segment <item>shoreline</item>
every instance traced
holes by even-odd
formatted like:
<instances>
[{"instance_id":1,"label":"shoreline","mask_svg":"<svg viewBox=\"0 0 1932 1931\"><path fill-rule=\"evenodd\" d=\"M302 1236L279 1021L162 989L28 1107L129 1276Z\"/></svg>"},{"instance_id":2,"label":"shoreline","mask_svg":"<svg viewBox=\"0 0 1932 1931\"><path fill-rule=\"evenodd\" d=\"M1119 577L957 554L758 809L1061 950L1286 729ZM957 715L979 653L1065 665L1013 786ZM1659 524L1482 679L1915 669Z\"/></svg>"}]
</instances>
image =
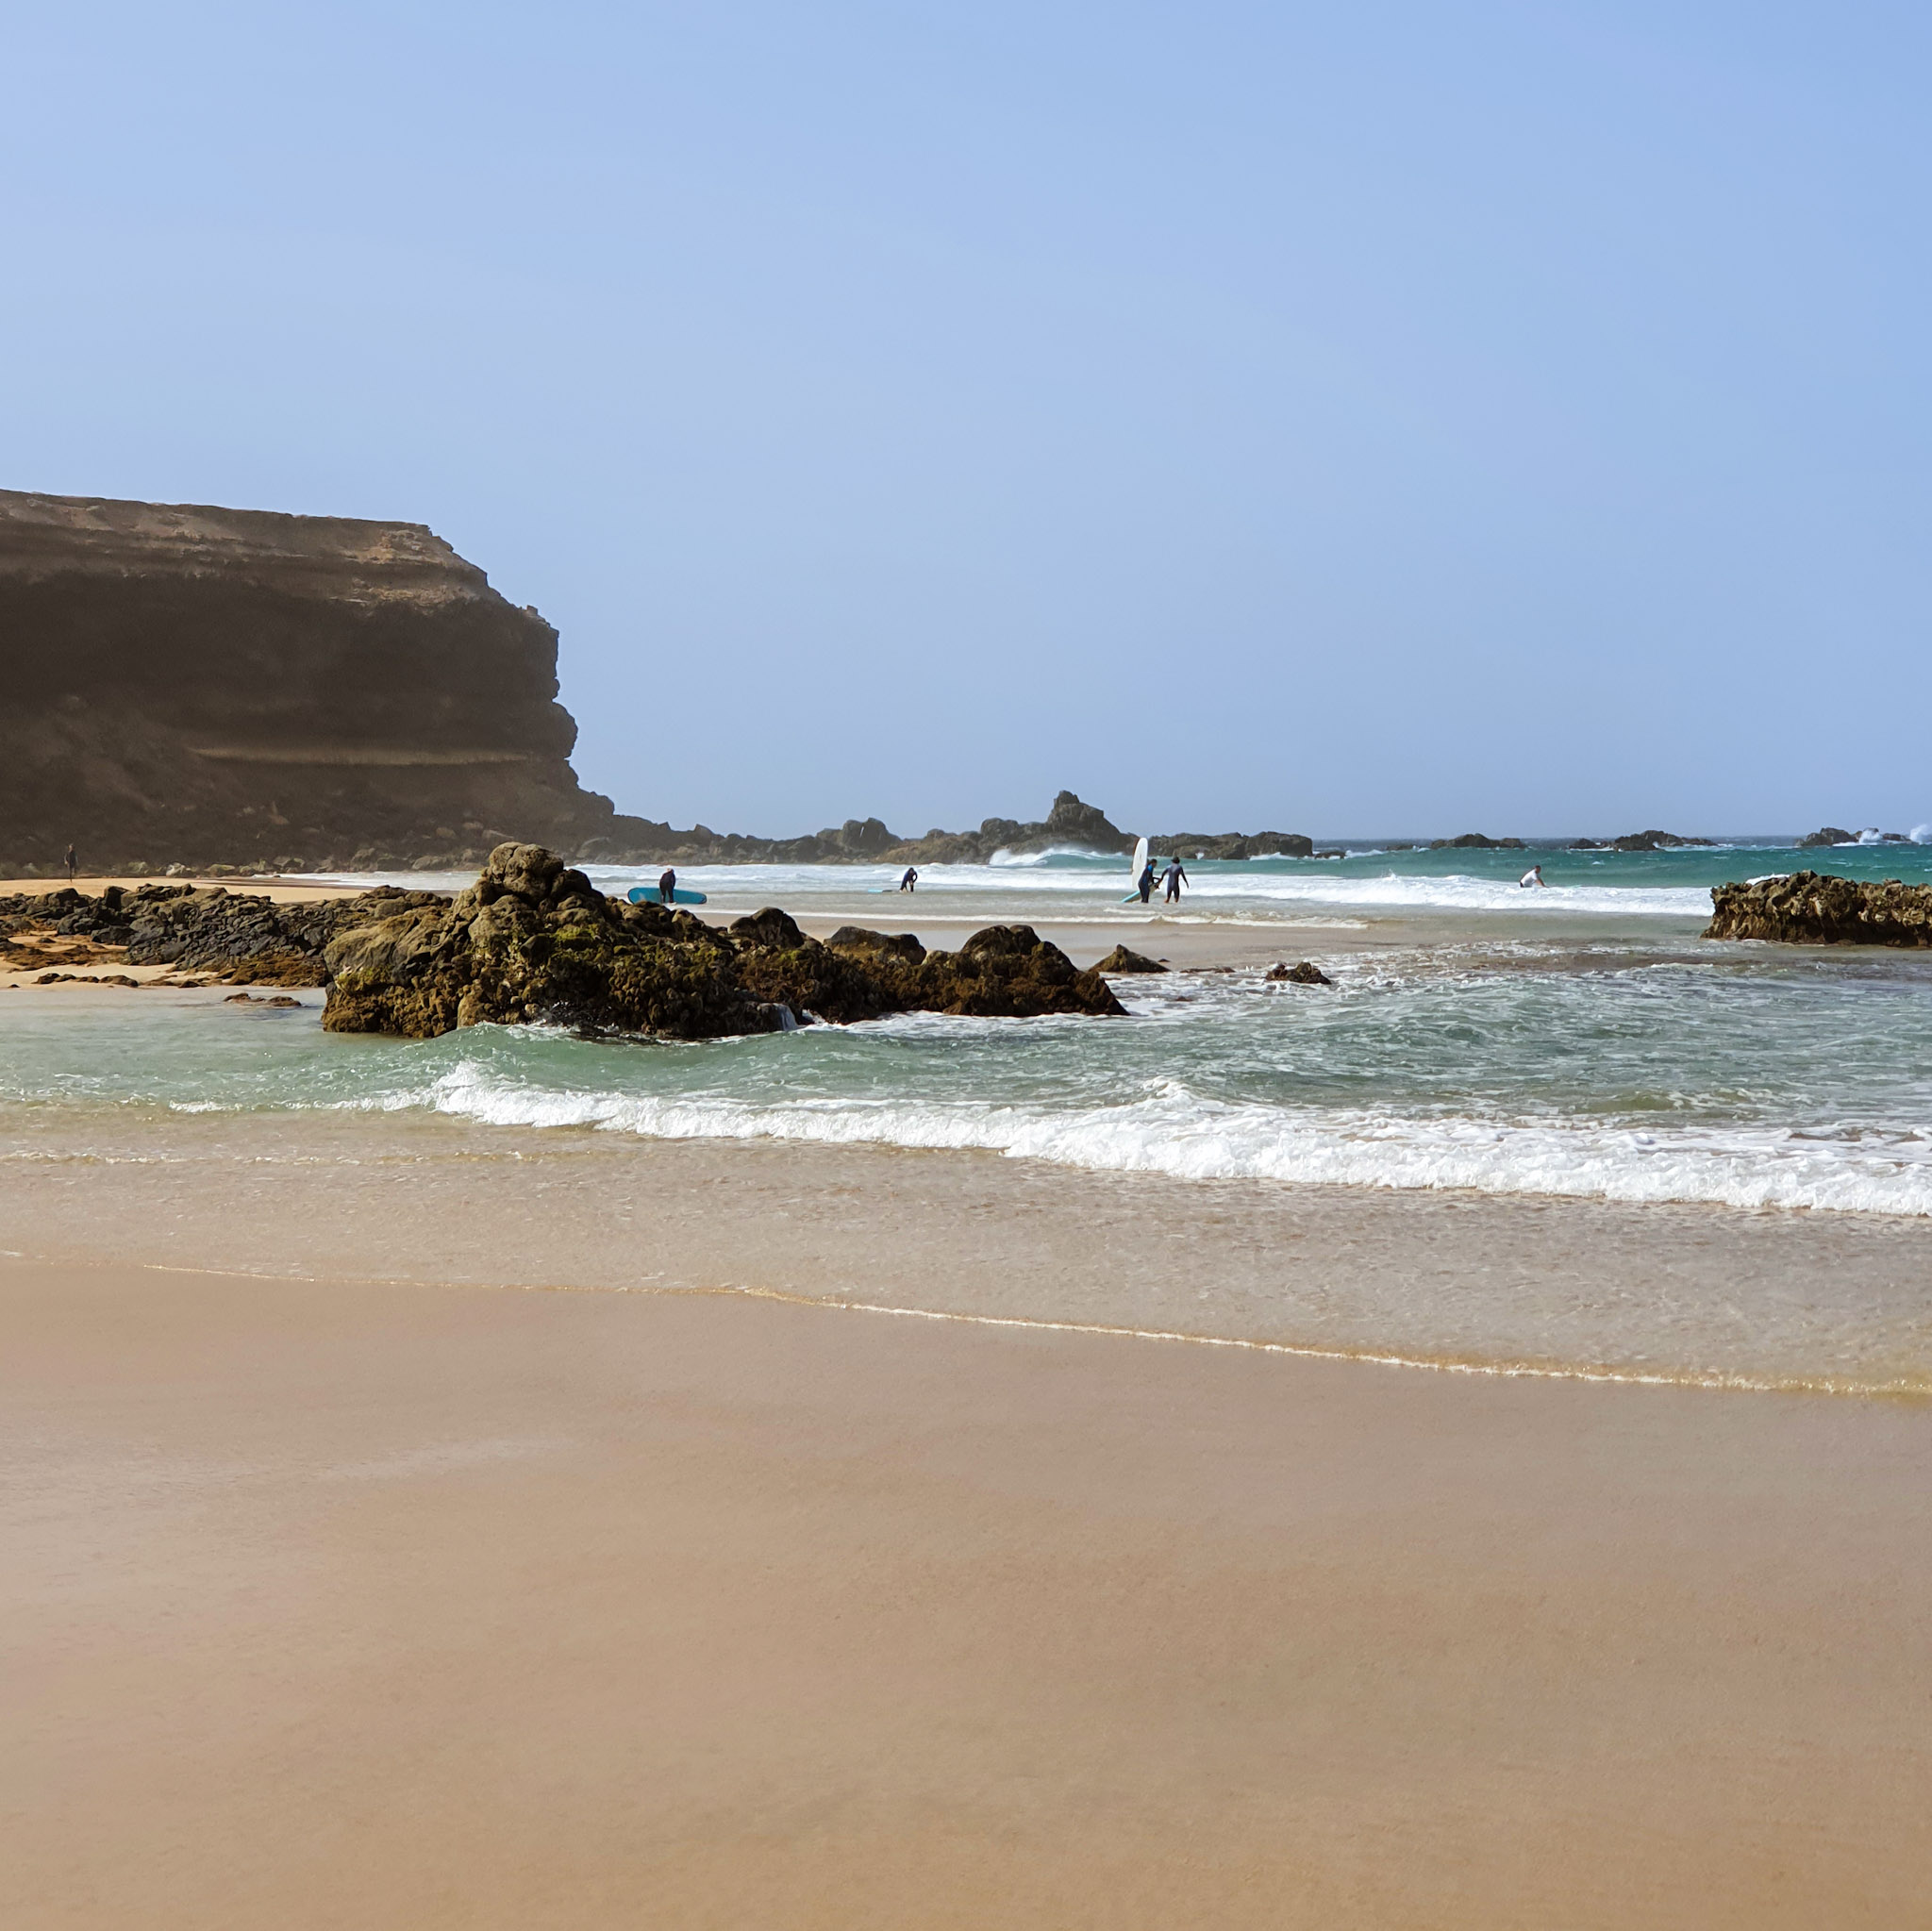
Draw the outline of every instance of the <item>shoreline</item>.
<instances>
[{"instance_id":1,"label":"shoreline","mask_svg":"<svg viewBox=\"0 0 1932 1931\"><path fill-rule=\"evenodd\" d=\"M757 1139L646 1137L580 1125L511 1125L412 1108L395 1112L225 1113L62 1121L13 1114L0 1133L0 1224L16 1230L7 1249L46 1264L198 1266L270 1279L320 1275L359 1281L635 1292L739 1290L799 1303L1103 1336L1161 1338L1296 1358L1390 1363L1468 1377L1564 1380L1917 1401L1932 1398L1923 1281L1932 1274L1932 1222L1917 1217L1307 1183L1208 1180L1061 1165L991 1151Z\"/></svg>"}]
</instances>

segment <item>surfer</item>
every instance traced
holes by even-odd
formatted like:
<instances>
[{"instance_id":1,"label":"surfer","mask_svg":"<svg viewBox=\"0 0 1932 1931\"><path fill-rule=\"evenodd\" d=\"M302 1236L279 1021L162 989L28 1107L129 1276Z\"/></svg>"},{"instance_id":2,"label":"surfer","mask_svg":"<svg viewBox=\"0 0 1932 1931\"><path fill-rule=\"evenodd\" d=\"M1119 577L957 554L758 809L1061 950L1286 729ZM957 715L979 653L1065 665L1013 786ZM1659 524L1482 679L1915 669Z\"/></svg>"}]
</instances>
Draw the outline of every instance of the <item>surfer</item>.
<instances>
[{"instance_id":1,"label":"surfer","mask_svg":"<svg viewBox=\"0 0 1932 1931\"><path fill-rule=\"evenodd\" d=\"M674 868L667 868L660 876L658 883L658 891L661 903L668 907L674 903L676 885L676 875Z\"/></svg>"},{"instance_id":2,"label":"surfer","mask_svg":"<svg viewBox=\"0 0 1932 1931\"><path fill-rule=\"evenodd\" d=\"M1137 889L1140 901L1144 905L1149 903L1156 879L1156 872L1154 863L1151 857L1145 864L1137 882Z\"/></svg>"},{"instance_id":3,"label":"surfer","mask_svg":"<svg viewBox=\"0 0 1932 1931\"><path fill-rule=\"evenodd\" d=\"M1519 888L1539 888L1547 889L1547 884L1541 874L1542 866L1539 863L1532 866L1519 881Z\"/></svg>"},{"instance_id":4,"label":"surfer","mask_svg":"<svg viewBox=\"0 0 1932 1931\"><path fill-rule=\"evenodd\" d=\"M1187 874L1177 856L1170 859L1162 877L1162 882L1165 888L1165 901L1170 904L1178 902L1182 886L1187 880Z\"/></svg>"},{"instance_id":5,"label":"surfer","mask_svg":"<svg viewBox=\"0 0 1932 1931\"><path fill-rule=\"evenodd\" d=\"M908 866L901 878L898 890L903 892L915 891L919 876L916 867Z\"/></svg>"}]
</instances>

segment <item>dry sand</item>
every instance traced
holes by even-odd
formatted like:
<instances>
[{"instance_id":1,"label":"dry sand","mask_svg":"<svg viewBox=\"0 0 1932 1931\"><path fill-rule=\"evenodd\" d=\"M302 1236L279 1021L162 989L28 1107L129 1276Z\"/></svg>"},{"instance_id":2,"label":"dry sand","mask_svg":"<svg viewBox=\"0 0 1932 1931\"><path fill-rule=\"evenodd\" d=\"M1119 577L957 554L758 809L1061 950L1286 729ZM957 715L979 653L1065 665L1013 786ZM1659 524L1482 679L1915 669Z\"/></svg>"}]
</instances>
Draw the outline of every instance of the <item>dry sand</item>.
<instances>
[{"instance_id":1,"label":"dry sand","mask_svg":"<svg viewBox=\"0 0 1932 1931\"><path fill-rule=\"evenodd\" d=\"M691 1190L654 1271L650 1222L594 1216L552 1174L446 1195L450 1166L295 1164L211 1188L202 1168L139 1157L8 1174L7 1244L54 1258L0 1260L0 1420L8 1492L0 1523L0 1849L8 1926L1894 1926L1926 1922L1932 1885L1932 1411L1903 1402L1465 1377L1073 1333L874 1315L679 1289L679 1280L758 1288L860 1273L889 1297L898 1266L866 1198L869 1156L811 1149L669 1149ZM908 1273L1004 1265L1056 1212L1040 1174L980 1159L968 1188L929 1187ZM656 1291L532 1291L485 1285L494 1276L568 1286L657 1273ZM1625 1257L1670 1220L1604 1220ZM306 1281L201 1273L256 1258ZM829 1238L841 1185L853 1202L847 1252ZM1403 1236L1441 1247L1443 1220Z\"/></svg>"}]
</instances>

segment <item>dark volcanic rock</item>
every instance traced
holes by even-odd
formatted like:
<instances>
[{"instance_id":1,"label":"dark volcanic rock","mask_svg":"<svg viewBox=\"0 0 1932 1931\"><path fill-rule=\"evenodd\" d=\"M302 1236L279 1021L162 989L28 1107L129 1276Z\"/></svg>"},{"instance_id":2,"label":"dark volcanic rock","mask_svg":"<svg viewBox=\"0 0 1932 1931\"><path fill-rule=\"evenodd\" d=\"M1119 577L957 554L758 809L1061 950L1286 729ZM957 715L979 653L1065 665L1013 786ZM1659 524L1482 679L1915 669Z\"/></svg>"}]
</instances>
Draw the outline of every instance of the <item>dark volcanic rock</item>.
<instances>
[{"instance_id":1,"label":"dark volcanic rock","mask_svg":"<svg viewBox=\"0 0 1932 1931\"><path fill-rule=\"evenodd\" d=\"M110 886L96 899L68 888L42 896L0 899L0 933L12 942L44 934L87 941L89 947L124 951L128 964L166 965L185 974L211 973L235 983L317 985L325 983L324 949L340 932L412 907L443 906L441 898L388 888L352 897L298 904L277 904L264 896L230 893L221 886L204 890L153 883L132 891Z\"/></svg>"},{"instance_id":2,"label":"dark volcanic rock","mask_svg":"<svg viewBox=\"0 0 1932 1931\"><path fill-rule=\"evenodd\" d=\"M1099 807L1088 805L1068 790L1058 792L1045 821L1024 823L998 818L985 819L976 832L948 832L935 827L921 840L897 843L876 855L880 862L898 864L986 863L998 852L1029 853L1063 847L1125 855L1133 851L1134 840L1112 824Z\"/></svg>"},{"instance_id":3,"label":"dark volcanic rock","mask_svg":"<svg viewBox=\"0 0 1932 1931\"><path fill-rule=\"evenodd\" d=\"M1304 960L1291 967L1284 963L1278 963L1264 975L1270 982L1287 982L1308 985L1332 986L1336 983L1310 961Z\"/></svg>"},{"instance_id":4,"label":"dark volcanic rock","mask_svg":"<svg viewBox=\"0 0 1932 1931\"><path fill-rule=\"evenodd\" d=\"M1060 951L1025 927L992 927L973 936L957 954L924 951L915 940L844 928L831 946L807 937L782 909L767 908L719 932L687 912L607 900L548 853L508 844L492 854L477 882L446 906L422 907L342 933L325 950L332 979L324 1023L330 1029L430 1037L470 1024L543 1021L591 1032L650 1033L691 1039L771 1031L815 1019L843 1024L914 1009L989 1015L1118 1014L1123 1010L1097 974L1078 972Z\"/></svg>"},{"instance_id":5,"label":"dark volcanic rock","mask_svg":"<svg viewBox=\"0 0 1932 1931\"><path fill-rule=\"evenodd\" d=\"M1482 834L1472 832L1451 839L1431 841L1429 849L1506 849L1518 850L1525 848L1524 841L1515 838L1493 839Z\"/></svg>"},{"instance_id":6,"label":"dark volcanic rock","mask_svg":"<svg viewBox=\"0 0 1932 1931\"><path fill-rule=\"evenodd\" d=\"M1103 974L1155 974L1167 973L1169 968L1158 961L1139 954L1121 944L1094 966L1093 971Z\"/></svg>"},{"instance_id":7,"label":"dark volcanic rock","mask_svg":"<svg viewBox=\"0 0 1932 1931\"><path fill-rule=\"evenodd\" d=\"M1611 841L1607 848L1628 853L1710 846L1713 841L1703 838L1680 836L1660 830L1653 829L1621 837Z\"/></svg>"},{"instance_id":8,"label":"dark volcanic rock","mask_svg":"<svg viewBox=\"0 0 1932 1931\"><path fill-rule=\"evenodd\" d=\"M825 942L833 950L889 955L916 965L925 957L925 948L914 934L891 935L865 928L848 925L837 929Z\"/></svg>"},{"instance_id":9,"label":"dark volcanic rock","mask_svg":"<svg viewBox=\"0 0 1932 1931\"><path fill-rule=\"evenodd\" d=\"M1932 886L1907 886L1898 881L1868 882L1803 871L1786 876L1749 883L1722 885L1713 889L1714 916L1702 936L1711 939L1754 939L1803 944L1871 944L1906 947L1932 946Z\"/></svg>"},{"instance_id":10,"label":"dark volcanic rock","mask_svg":"<svg viewBox=\"0 0 1932 1931\"><path fill-rule=\"evenodd\" d=\"M1857 834L1839 827L1825 826L1797 841L1796 849L1809 849L1856 843Z\"/></svg>"},{"instance_id":11,"label":"dark volcanic rock","mask_svg":"<svg viewBox=\"0 0 1932 1931\"><path fill-rule=\"evenodd\" d=\"M345 865L361 847L372 863L486 851L514 832L575 849L588 840L636 845L650 830L580 787L568 762L576 726L557 701L557 633L533 610L513 608L441 540L416 524L0 491L0 866L52 870L71 839L90 868L223 862L283 870L290 863Z\"/></svg>"},{"instance_id":12,"label":"dark volcanic rock","mask_svg":"<svg viewBox=\"0 0 1932 1931\"><path fill-rule=\"evenodd\" d=\"M1268 831L1249 835L1237 833L1208 834L1183 832L1164 835L1150 841L1155 850L1176 852L1185 858L1235 860L1269 857L1308 857L1314 855L1313 841L1305 835Z\"/></svg>"},{"instance_id":13,"label":"dark volcanic rock","mask_svg":"<svg viewBox=\"0 0 1932 1931\"><path fill-rule=\"evenodd\" d=\"M1124 1011L1097 971L1075 969L1064 953L1026 925L987 927L968 939L957 954L930 950L919 966L916 995L907 999L908 1008L983 1017L1024 1017L1049 1013L1078 1013L1093 1016L1122 1016Z\"/></svg>"}]
</instances>

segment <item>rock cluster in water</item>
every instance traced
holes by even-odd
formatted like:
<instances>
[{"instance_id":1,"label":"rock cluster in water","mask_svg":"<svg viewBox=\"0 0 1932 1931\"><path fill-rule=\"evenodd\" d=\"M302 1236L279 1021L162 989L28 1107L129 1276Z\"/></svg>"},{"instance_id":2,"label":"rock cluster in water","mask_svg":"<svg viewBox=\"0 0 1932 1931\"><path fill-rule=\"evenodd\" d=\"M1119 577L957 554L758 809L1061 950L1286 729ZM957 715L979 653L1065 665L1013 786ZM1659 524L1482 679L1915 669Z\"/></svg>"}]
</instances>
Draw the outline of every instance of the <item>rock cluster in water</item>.
<instances>
[{"instance_id":1,"label":"rock cluster in water","mask_svg":"<svg viewBox=\"0 0 1932 1931\"><path fill-rule=\"evenodd\" d=\"M1574 841L1569 848L1573 850L1611 850L1623 853L1641 853L1710 846L1714 841L1699 837L1680 835L1658 829L1650 829L1606 841L1596 841L1585 838Z\"/></svg>"},{"instance_id":2,"label":"rock cluster in water","mask_svg":"<svg viewBox=\"0 0 1932 1931\"><path fill-rule=\"evenodd\" d=\"M1124 1010L1098 973L1077 971L1062 952L1025 926L992 926L972 936L957 953L925 950L914 937L845 926L826 943L808 938L784 911L770 907L720 930L685 910L612 901L554 854L535 845L505 844L493 852L476 882L457 897L345 930L325 948L330 987L323 1024L332 1030L432 1037L473 1023L550 1023L584 1031L701 1039L781 1030L815 1021L847 1023L914 1010L977 1016L1120 1015Z\"/></svg>"},{"instance_id":3,"label":"rock cluster in water","mask_svg":"<svg viewBox=\"0 0 1932 1931\"><path fill-rule=\"evenodd\" d=\"M1909 843L1913 841L1905 834L1894 832L1880 832L1874 826L1862 833L1827 825L1798 840L1796 849L1810 849L1858 844L1862 842L1893 843Z\"/></svg>"},{"instance_id":4,"label":"rock cluster in water","mask_svg":"<svg viewBox=\"0 0 1932 1931\"><path fill-rule=\"evenodd\" d=\"M1907 947L1932 946L1932 886L1907 885L1893 879L1875 883L1803 871L1784 876L1712 888L1714 915L1703 935L1707 939L1760 940L1804 944L1870 944Z\"/></svg>"},{"instance_id":5,"label":"rock cluster in water","mask_svg":"<svg viewBox=\"0 0 1932 1931\"><path fill-rule=\"evenodd\" d=\"M1270 982L1315 985L1333 987L1335 982L1311 961L1303 960L1291 967L1284 962L1278 962L1263 976Z\"/></svg>"}]
</instances>

